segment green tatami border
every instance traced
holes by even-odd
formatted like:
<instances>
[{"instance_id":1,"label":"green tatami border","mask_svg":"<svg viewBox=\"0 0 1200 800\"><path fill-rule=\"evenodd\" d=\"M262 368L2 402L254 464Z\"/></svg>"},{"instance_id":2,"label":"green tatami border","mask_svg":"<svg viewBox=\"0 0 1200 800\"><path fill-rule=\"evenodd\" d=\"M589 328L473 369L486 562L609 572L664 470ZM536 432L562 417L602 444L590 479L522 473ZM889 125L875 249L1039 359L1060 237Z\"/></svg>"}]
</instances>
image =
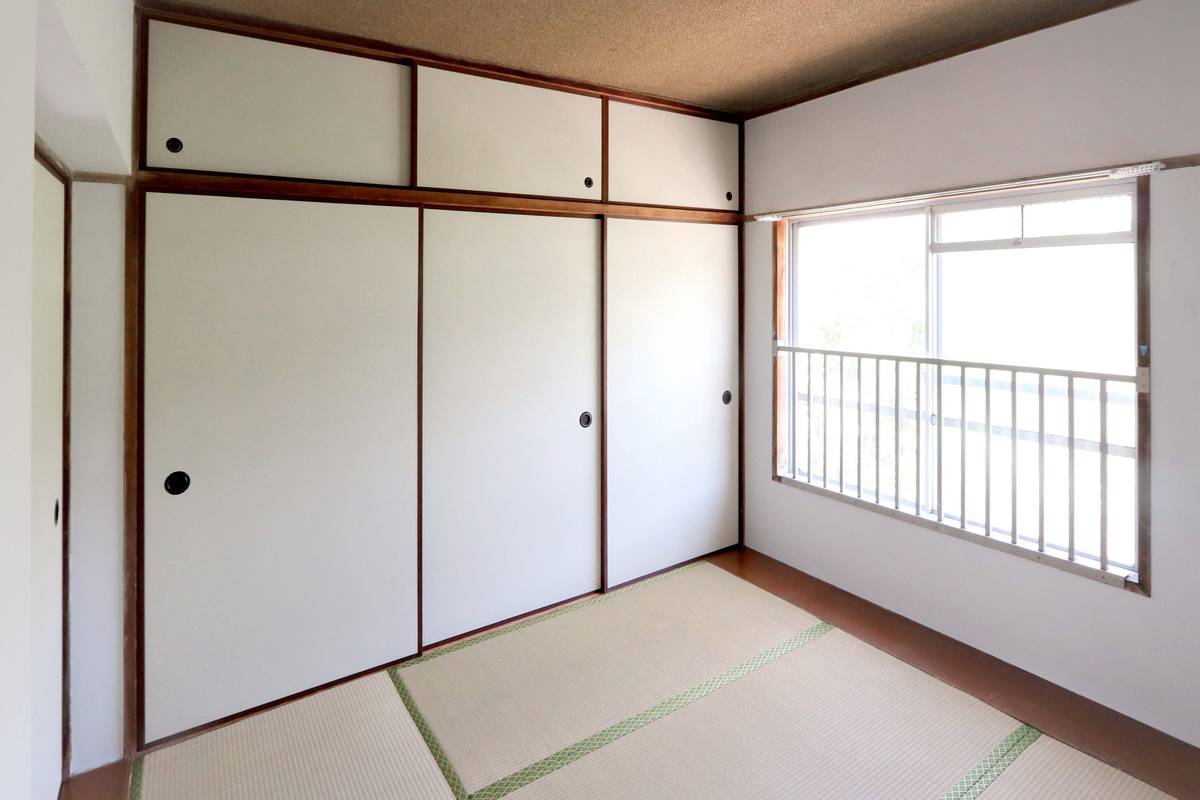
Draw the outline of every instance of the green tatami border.
<instances>
[{"instance_id":1,"label":"green tatami border","mask_svg":"<svg viewBox=\"0 0 1200 800\"><path fill-rule=\"evenodd\" d=\"M719 689L796 650L833 629L831 623L819 622L740 663L728 670L629 717L469 794L401 677L399 667L389 670L393 683L457 800L497 800L590 754L668 715L710 695Z\"/></svg>"},{"instance_id":2,"label":"green tatami border","mask_svg":"<svg viewBox=\"0 0 1200 800\"><path fill-rule=\"evenodd\" d=\"M1041 732L1029 725L1022 724L1004 739L978 762L952 787L942 795L941 800L975 800L1032 744L1040 738Z\"/></svg>"}]
</instances>

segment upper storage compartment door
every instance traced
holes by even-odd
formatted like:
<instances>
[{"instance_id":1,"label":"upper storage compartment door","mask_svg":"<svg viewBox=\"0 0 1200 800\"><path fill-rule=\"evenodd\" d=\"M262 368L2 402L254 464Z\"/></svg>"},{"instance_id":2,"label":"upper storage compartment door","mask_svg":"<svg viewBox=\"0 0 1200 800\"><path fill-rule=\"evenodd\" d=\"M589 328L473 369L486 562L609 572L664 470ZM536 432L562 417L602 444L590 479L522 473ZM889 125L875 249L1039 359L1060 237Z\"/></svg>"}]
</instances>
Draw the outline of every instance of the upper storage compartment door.
<instances>
[{"instance_id":1,"label":"upper storage compartment door","mask_svg":"<svg viewBox=\"0 0 1200 800\"><path fill-rule=\"evenodd\" d=\"M739 171L738 128L736 124L619 102L609 102L609 200L619 202L713 209L739 209L741 200L738 196Z\"/></svg>"},{"instance_id":2,"label":"upper storage compartment door","mask_svg":"<svg viewBox=\"0 0 1200 800\"><path fill-rule=\"evenodd\" d=\"M601 99L433 68L418 67L417 95L418 153L417 184L427 187L601 200Z\"/></svg>"},{"instance_id":3,"label":"upper storage compartment door","mask_svg":"<svg viewBox=\"0 0 1200 800\"><path fill-rule=\"evenodd\" d=\"M362 183L398 185L409 184L410 79L408 66L152 20L148 33L146 166Z\"/></svg>"}]
</instances>

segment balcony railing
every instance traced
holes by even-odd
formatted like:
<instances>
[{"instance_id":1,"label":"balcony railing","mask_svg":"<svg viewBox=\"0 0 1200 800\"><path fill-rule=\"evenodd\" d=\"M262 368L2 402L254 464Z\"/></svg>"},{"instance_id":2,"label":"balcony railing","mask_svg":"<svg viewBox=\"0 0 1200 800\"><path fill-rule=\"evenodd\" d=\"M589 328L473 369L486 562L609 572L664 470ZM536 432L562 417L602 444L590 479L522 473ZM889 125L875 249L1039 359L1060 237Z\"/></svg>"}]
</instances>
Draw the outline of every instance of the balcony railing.
<instances>
[{"instance_id":1,"label":"balcony railing","mask_svg":"<svg viewBox=\"0 0 1200 800\"><path fill-rule=\"evenodd\" d=\"M1111 583L1137 581L1138 469L1137 380L1136 376L911 356L886 355L777 345L774 354L784 407L777 409L777 476L784 482L828 493L948 532Z\"/></svg>"}]
</instances>

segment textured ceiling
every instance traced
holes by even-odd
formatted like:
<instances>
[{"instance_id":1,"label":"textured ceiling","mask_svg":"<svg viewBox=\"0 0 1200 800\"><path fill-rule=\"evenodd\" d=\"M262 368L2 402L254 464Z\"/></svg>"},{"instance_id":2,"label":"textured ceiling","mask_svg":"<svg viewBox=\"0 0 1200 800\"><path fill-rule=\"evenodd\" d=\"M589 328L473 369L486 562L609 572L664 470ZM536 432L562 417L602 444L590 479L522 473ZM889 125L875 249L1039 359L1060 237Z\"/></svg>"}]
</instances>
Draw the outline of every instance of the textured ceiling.
<instances>
[{"instance_id":1,"label":"textured ceiling","mask_svg":"<svg viewBox=\"0 0 1200 800\"><path fill-rule=\"evenodd\" d=\"M668 98L722 110L752 111L954 48L1115 4L1106 0L189 0L190 5L377 40L448 56Z\"/></svg>"}]
</instances>

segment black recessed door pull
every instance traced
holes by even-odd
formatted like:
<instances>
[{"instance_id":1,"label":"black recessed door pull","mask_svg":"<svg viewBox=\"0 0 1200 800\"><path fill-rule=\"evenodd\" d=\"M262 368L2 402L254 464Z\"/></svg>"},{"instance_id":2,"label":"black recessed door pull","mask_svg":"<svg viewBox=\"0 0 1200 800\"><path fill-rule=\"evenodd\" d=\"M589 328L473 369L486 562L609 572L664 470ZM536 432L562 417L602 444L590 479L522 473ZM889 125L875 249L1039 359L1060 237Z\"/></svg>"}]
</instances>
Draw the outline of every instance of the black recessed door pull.
<instances>
[{"instance_id":1,"label":"black recessed door pull","mask_svg":"<svg viewBox=\"0 0 1200 800\"><path fill-rule=\"evenodd\" d=\"M726 192L725 197L727 201L732 201L733 197L733 193L731 192Z\"/></svg>"},{"instance_id":2,"label":"black recessed door pull","mask_svg":"<svg viewBox=\"0 0 1200 800\"><path fill-rule=\"evenodd\" d=\"M186 472L180 471L174 471L167 476L164 482L164 487L168 494L173 495L178 495L183 493L190 487L190 477Z\"/></svg>"},{"instance_id":3,"label":"black recessed door pull","mask_svg":"<svg viewBox=\"0 0 1200 800\"><path fill-rule=\"evenodd\" d=\"M594 184L593 180L590 176L584 178L584 184L586 188L591 188Z\"/></svg>"},{"instance_id":4,"label":"black recessed door pull","mask_svg":"<svg viewBox=\"0 0 1200 800\"><path fill-rule=\"evenodd\" d=\"M54 524L57 525L59 521L60 517L60 502L57 498L54 505Z\"/></svg>"},{"instance_id":5,"label":"black recessed door pull","mask_svg":"<svg viewBox=\"0 0 1200 800\"><path fill-rule=\"evenodd\" d=\"M722 400L723 404L728 405L732 402L732 395L731 391L727 390L722 394Z\"/></svg>"},{"instance_id":6,"label":"black recessed door pull","mask_svg":"<svg viewBox=\"0 0 1200 800\"><path fill-rule=\"evenodd\" d=\"M588 412L584 411L579 418L579 423L581 427L585 428L589 427L592 423L592 415Z\"/></svg>"},{"instance_id":7,"label":"black recessed door pull","mask_svg":"<svg viewBox=\"0 0 1200 800\"><path fill-rule=\"evenodd\" d=\"M183 148L183 143L179 138L171 137L166 140L165 145L169 152L174 153L179 153Z\"/></svg>"}]
</instances>

